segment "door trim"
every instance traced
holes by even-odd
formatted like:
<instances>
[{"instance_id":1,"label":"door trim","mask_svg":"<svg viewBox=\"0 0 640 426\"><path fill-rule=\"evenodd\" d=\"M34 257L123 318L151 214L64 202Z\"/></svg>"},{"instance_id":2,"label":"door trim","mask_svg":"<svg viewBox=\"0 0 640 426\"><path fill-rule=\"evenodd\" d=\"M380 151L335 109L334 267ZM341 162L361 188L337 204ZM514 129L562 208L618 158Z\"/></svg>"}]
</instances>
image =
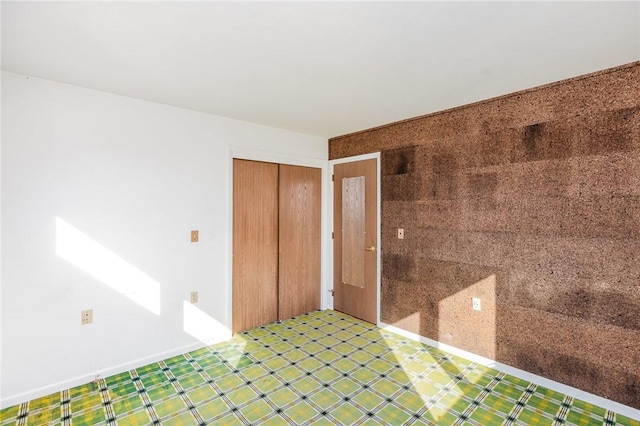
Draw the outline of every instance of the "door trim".
<instances>
[{"instance_id":1,"label":"door trim","mask_svg":"<svg viewBox=\"0 0 640 426\"><path fill-rule=\"evenodd\" d=\"M380 311L381 277L381 174L381 157L380 152L373 153L337 159L329 161L329 174L326 186L331 188L327 201L329 206L329 231L328 235L329 241L329 245L328 264L330 269L326 275L326 283L327 287L323 289L323 296L326 295L326 302L321 305L323 309L333 309L333 299L329 293L333 286L333 245L334 241L331 237L331 229L333 229L333 222L334 218L333 211L333 195L334 185L332 185L331 177L334 172L334 165L339 164L371 159L376 159L376 175L378 192L377 197L376 213L377 217L376 244L377 249L376 254L377 270L376 285L376 324L381 325Z\"/></svg>"},{"instance_id":2,"label":"door trim","mask_svg":"<svg viewBox=\"0 0 640 426\"><path fill-rule=\"evenodd\" d=\"M331 177L328 160L277 154L276 153L256 150L236 150L230 149L228 153L228 172L227 176L228 180L227 218L229 225L228 229L227 268L227 277L226 281L227 295L226 305L227 311L225 317L230 331L233 327L232 321L233 315L233 159L249 160L315 168L321 169L321 291L321 309L324 309L328 298L328 290L331 285L333 271L331 267L332 257L331 232L332 226L330 212L332 205L328 202L332 194L330 189Z\"/></svg>"}]
</instances>

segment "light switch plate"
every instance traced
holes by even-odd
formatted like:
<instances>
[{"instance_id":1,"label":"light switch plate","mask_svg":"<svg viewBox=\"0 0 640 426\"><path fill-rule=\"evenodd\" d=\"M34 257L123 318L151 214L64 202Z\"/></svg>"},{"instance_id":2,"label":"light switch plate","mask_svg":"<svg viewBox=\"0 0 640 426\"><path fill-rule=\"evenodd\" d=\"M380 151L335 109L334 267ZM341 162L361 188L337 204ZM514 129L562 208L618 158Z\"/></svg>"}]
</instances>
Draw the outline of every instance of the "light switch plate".
<instances>
[{"instance_id":1,"label":"light switch plate","mask_svg":"<svg viewBox=\"0 0 640 426\"><path fill-rule=\"evenodd\" d=\"M199 231L197 230L192 230L191 233L191 242L198 242L199 238Z\"/></svg>"},{"instance_id":2,"label":"light switch plate","mask_svg":"<svg viewBox=\"0 0 640 426\"><path fill-rule=\"evenodd\" d=\"M404 239L405 235L404 230L403 228L398 228L397 231L397 238L400 239Z\"/></svg>"}]
</instances>

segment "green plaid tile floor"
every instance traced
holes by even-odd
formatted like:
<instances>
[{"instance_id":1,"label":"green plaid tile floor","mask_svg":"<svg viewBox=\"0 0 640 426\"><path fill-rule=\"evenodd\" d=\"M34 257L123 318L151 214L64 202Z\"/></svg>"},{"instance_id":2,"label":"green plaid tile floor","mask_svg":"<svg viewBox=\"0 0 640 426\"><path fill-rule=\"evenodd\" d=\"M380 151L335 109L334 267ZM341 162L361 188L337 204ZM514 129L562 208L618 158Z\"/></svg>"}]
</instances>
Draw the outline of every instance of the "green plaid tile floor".
<instances>
[{"instance_id":1,"label":"green plaid tile floor","mask_svg":"<svg viewBox=\"0 0 640 426\"><path fill-rule=\"evenodd\" d=\"M410 340L344 314L329 310L313 312L279 323L274 323L236 335L232 340L149 365L2 410L0 415L1 425L203 425L207 424L236 425L458 425L640 425L640 422Z\"/></svg>"}]
</instances>

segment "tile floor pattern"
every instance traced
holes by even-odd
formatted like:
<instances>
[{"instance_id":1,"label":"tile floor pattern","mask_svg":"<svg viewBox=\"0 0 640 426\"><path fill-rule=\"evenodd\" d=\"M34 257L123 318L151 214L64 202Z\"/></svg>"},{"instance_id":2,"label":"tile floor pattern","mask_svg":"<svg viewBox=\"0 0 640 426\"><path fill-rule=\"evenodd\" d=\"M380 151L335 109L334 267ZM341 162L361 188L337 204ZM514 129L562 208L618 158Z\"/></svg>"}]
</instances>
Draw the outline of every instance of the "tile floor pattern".
<instances>
[{"instance_id":1,"label":"tile floor pattern","mask_svg":"<svg viewBox=\"0 0 640 426\"><path fill-rule=\"evenodd\" d=\"M640 422L410 340L349 316L331 310L315 312L241 333L229 341L192 352L2 410L0 414L1 425L201 425L210 424L233 425L464 425L640 425Z\"/></svg>"}]
</instances>

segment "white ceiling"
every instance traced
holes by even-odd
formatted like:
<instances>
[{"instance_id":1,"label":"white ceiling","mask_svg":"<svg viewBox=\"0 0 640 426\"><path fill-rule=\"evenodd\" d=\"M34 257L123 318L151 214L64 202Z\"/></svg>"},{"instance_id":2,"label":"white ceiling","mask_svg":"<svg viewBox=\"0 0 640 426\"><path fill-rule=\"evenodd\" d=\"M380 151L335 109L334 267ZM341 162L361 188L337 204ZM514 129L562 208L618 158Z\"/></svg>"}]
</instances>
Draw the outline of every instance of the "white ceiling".
<instances>
[{"instance_id":1,"label":"white ceiling","mask_svg":"<svg viewBox=\"0 0 640 426\"><path fill-rule=\"evenodd\" d=\"M2 2L2 66L5 70L319 136L332 137L473 102L554 81L640 60L640 1L620 2L276 2Z\"/></svg>"}]
</instances>

